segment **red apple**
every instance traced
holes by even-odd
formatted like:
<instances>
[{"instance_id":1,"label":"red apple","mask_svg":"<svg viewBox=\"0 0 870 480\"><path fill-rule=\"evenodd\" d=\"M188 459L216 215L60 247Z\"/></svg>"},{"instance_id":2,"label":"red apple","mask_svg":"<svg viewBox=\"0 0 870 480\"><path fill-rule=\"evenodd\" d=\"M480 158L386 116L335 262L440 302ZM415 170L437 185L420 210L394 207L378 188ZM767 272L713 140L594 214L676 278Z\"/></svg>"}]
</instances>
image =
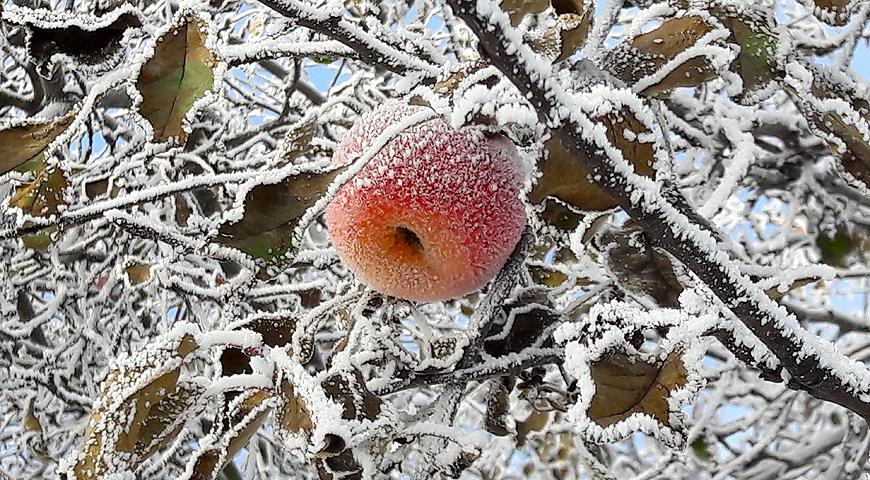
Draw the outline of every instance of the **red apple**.
<instances>
[{"instance_id":1,"label":"red apple","mask_svg":"<svg viewBox=\"0 0 870 480\"><path fill-rule=\"evenodd\" d=\"M405 129L386 144L352 180L342 187L326 209L326 223L335 248L343 262L363 283L382 293L409 300L438 301L458 297L479 289L499 271L519 240L526 221L525 210L519 196L523 178L521 163L512 142L502 136L490 135L474 127L452 128L440 116ZM361 117L346 134L333 157L334 162L345 165L364 152L385 129L428 107L390 102Z\"/></svg>"}]
</instances>

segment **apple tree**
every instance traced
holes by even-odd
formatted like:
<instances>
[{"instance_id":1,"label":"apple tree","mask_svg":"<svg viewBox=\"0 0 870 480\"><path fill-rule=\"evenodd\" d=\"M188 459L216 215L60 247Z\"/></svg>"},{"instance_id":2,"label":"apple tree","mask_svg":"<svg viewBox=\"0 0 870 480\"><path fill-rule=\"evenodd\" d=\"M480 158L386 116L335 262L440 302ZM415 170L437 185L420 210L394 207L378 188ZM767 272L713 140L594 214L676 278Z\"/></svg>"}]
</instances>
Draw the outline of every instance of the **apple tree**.
<instances>
[{"instance_id":1,"label":"apple tree","mask_svg":"<svg viewBox=\"0 0 870 480\"><path fill-rule=\"evenodd\" d=\"M482 479L870 478L870 47L870 3L850 0L9 0L0 14L0 479L124 480L457 478ZM482 288L444 301L410 301L373 290L351 271L323 217L332 200L361 173L403 130L388 128L340 164L331 158L352 136L354 122L390 102L410 104L423 120L509 142L523 168L519 200L525 223ZM455 181L440 155L423 155L441 171L427 182ZM451 208L480 208L459 196ZM467 238L494 234L468 227Z\"/></svg>"}]
</instances>

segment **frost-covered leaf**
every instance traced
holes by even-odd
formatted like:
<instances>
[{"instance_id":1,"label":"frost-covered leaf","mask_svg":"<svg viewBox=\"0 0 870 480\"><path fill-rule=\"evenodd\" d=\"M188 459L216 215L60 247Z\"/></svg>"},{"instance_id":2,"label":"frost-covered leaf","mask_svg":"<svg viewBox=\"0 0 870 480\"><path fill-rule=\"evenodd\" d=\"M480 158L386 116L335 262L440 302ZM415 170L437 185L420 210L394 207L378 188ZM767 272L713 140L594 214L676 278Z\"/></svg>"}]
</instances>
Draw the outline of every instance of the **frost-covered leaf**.
<instances>
[{"instance_id":1,"label":"frost-covered leaf","mask_svg":"<svg viewBox=\"0 0 870 480\"><path fill-rule=\"evenodd\" d=\"M142 66L136 86L143 98L139 108L140 114L148 120L153 128L155 141L164 142L177 137L182 144L186 141L187 133L184 128L184 121L194 102L213 87L215 58L206 46L206 24L199 18L192 16L184 16L157 40L152 57Z\"/></svg>"},{"instance_id":2,"label":"frost-covered leaf","mask_svg":"<svg viewBox=\"0 0 870 480\"><path fill-rule=\"evenodd\" d=\"M858 0L803 0L803 3L812 9L815 16L823 21L835 26L842 26L847 24L851 18L851 16L857 9L861 2Z\"/></svg>"},{"instance_id":3,"label":"frost-covered leaf","mask_svg":"<svg viewBox=\"0 0 870 480\"><path fill-rule=\"evenodd\" d=\"M257 258L271 260L281 258L294 247L292 243L293 231L299 219L324 194L331 183L346 167L323 172L305 171L292 175L278 183L257 186L247 193L244 203L245 213L240 221L222 225L216 240L220 243L237 248Z\"/></svg>"},{"instance_id":4,"label":"frost-covered leaf","mask_svg":"<svg viewBox=\"0 0 870 480\"><path fill-rule=\"evenodd\" d=\"M632 221L618 231L607 231L603 233L600 240L609 269L616 277L620 286L630 292L649 295L662 307L679 307L678 299L683 290L683 286L676 277L671 260L667 255L654 249L642 229Z\"/></svg>"},{"instance_id":5,"label":"frost-covered leaf","mask_svg":"<svg viewBox=\"0 0 870 480\"><path fill-rule=\"evenodd\" d=\"M517 26L522 21L525 16L542 13L550 6L550 0L502 0L500 5L501 9L509 15L512 25Z\"/></svg>"},{"instance_id":6,"label":"frost-covered leaf","mask_svg":"<svg viewBox=\"0 0 870 480\"><path fill-rule=\"evenodd\" d=\"M147 282L150 278L151 274L151 266L147 264L136 262L131 262L124 269L131 284L136 285Z\"/></svg>"},{"instance_id":7,"label":"frost-covered leaf","mask_svg":"<svg viewBox=\"0 0 870 480\"><path fill-rule=\"evenodd\" d=\"M123 51L121 41L127 29L142 27L142 20L137 10L125 5L100 16L95 16L79 12L61 12L41 9L33 10L21 7L15 7L4 15L4 20L28 27L27 43L28 52L37 63L50 66L56 58L68 58L82 65L95 65L118 59Z\"/></svg>"},{"instance_id":8,"label":"frost-covered leaf","mask_svg":"<svg viewBox=\"0 0 870 480\"><path fill-rule=\"evenodd\" d=\"M508 303L503 306L505 317L504 323L493 327L493 333L483 342L486 353L494 357L521 352L525 349L534 346L539 346L550 338L547 334L552 326L560 320L559 314L545 305L549 303L544 292L540 290L527 290L519 298Z\"/></svg>"},{"instance_id":9,"label":"frost-covered leaf","mask_svg":"<svg viewBox=\"0 0 870 480\"><path fill-rule=\"evenodd\" d=\"M244 392L231 400L223 417L216 427L216 431L212 432L211 441L201 450L194 455L194 461L191 476L186 477L190 480L215 480L226 463L232 460L235 456L249 441L265 422L271 409L266 402L272 395L266 390L253 389Z\"/></svg>"},{"instance_id":10,"label":"frost-covered leaf","mask_svg":"<svg viewBox=\"0 0 870 480\"><path fill-rule=\"evenodd\" d=\"M314 427L312 422L311 415L306 406L303 398L296 394L295 389L289 381L284 380L281 385L281 397L283 402L276 419L279 429L294 434L312 431Z\"/></svg>"},{"instance_id":11,"label":"frost-covered leaf","mask_svg":"<svg viewBox=\"0 0 870 480\"><path fill-rule=\"evenodd\" d=\"M561 144L558 135L554 133L545 143L546 158L541 160L538 167L542 175L537 181L529 194L529 199L533 204L544 205L548 197L554 197L579 210L606 210L617 206L616 202L607 194L589 181L587 172L580 159L574 158L573 154ZM594 119L606 126L608 138L635 167L638 173L650 177L654 176L653 164L654 160L654 144L642 137L649 131L635 116L629 109L618 111L614 111ZM558 212L547 202L544 218L558 226ZM577 224L569 221L566 226L572 228Z\"/></svg>"},{"instance_id":12,"label":"frost-covered leaf","mask_svg":"<svg viewBox=\"0 0 870 480\"><path fill-rule=\"evenodd\" d=\"M103 383L100 399L94 406L85 434L84 447L72 469L77 480L95 480L123 469L131 470L171 440L188 418L184 412L196 402L198 387L179 381L184 358L197 348L196 342L185 325L168 334L163 342L154 342L115 368Z\"/></svg>"},{"instance_id":13,"label":"frost-covered leaf","mask_svg":"<svg viewBox=\"0 0 870 480\"><path fill-rule=\"evenodd\" d=\"M489 432L498 436L506 436L512 433L510 426L507 422L507 418L509 411L510 382L506 377L499 379L494 379L489 381L489 390L486 403L486 414L484 420L484 428Z\"/></svg>"},{"instance_id":14,"label":"frost-covered leaf","mask_svg":"<svg viewBox=\"0 0 870 480\"><path fill-rule=\"evenodd\" d=\"M773 28L772 12L766 12L756 8L748 8L737 11L724 3L711 11L731 33L727 41L736 43L740 48L740 52L730 68L740 76L743 82L743 92L742 97L767 87L772 82L782 77L782 73L776 59L778 40Z\"/></svg>"},{"instance_id":15,"label":"frost-covered leaf","mask_svg":"<svg viewBox=\"0 0 870 480\"><path fill-rule=\"evenodd\" d=\"M28 214L37 217L46 217L58 214L60 206L64 205L63 192L68 183L64 172L55 166L43 166L34 180L26 185L19 187L9 202L10 206L18 207Z\"/></svg>"},{"instance_id":16,"label":"frost-covered leaf","mask_svg":"<svg viewBox=\"0 0 870 480\"><path fill-rule=\"evenodd\" d=\"M687 373L682 361L680 352L672 352L665 361L658 364L649 363L620 352L615 352L595 362L590 369L596 390L586 415L604 428L626 419L636 413L644 413L652 416L664 425L670 426L668 398L671 392L685 385Z\"/></svg>"},{"instance_id":17,"label":"frost-covered leaf","mask_svg":"<svg viewBox=\"0 0 870 480\"><path fill-rule=\"evenodd\" d=\"M321 384L327 397L342 406L342 418L350 420L359 420L363 419L374 420L381 413L381 399L367 389L361 373L355 369L350 370L340 370L325 378Z\"/></svg>"},{"instance_id":18,"label":"frost-covered leaf","mask_svg":"<svg viewBox=\"0 0 870 480\"><path fill-rule=\"evenodd\" d=\"M41 167L43 160L43 152L50 143L71 124L75 117L76 111L71 111L64 115L48 121L38 120L34 121L30 120L14 123L0 131L0 175L20 167L29 168L28 162L37 168Z\"/></svg>"},{"instance_id":19,"label":"frost-covered leaf","mask_svg":"<svg viewBox=\"0 0 870 480\"><path fill-rule=\"evenodd\" d=\"M553 7L557 14L556 23L543 31L529 33L527 40L531 48L556 63L566 60L583 46L592 24L594 9L590 2L580 1L553 1Z\"/></svg>"},{"instance_id":20,"label":"frost-covered leaf","mask_svg":"<svg viewBox=\"0 0 870 480\"><path fill-rule=\"evenodd\" d=\"M717 73L701 50L685 59L677 60L678 65L668 65L685 52L699 44L699 40L713 30L712 26L699 16L686 16L666 20L657 28L649 32L637 36L613 50L609 55L607 61L608 69L629 85L634 85L645 79L640 93L646 96L654 96L682 86L696 86L715 77Z\"/></svg>"}]
</instances>

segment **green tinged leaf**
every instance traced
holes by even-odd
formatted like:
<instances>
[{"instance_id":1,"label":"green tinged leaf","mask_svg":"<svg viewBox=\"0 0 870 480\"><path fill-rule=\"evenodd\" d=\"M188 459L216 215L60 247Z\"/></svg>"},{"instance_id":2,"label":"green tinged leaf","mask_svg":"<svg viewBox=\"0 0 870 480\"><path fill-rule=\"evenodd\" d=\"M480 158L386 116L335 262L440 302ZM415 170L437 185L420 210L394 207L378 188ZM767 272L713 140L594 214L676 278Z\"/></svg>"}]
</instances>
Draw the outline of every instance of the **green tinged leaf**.
<instances>
[{"instance_id":1,"label":"green tinged leaf","mask_svg":"<svg viewBox=\"0 0 870 480\"><path fill-rule=\"evenodd\" d=\"M37 168L41 166L41 160L44 156L43 151L61 132L71 124L75 117L76 112L72 111L67 114L49 121L36 123L28 121L0 130L0 175L21 167L27 167L28 170L32 169L28 163Z\"/></svg>"},{"instance_id":2,"label":"green tinged leaf","mask_svg":"<svg viewBox=\"0 0 870 480\"><path fill-rule=\"evenodd\" d=\"M843 228L838 228L834 236L830 236L826 233L820 233L816 240L816 245L820 250L822 262L834 266L839 266L844 267L846 258L854 251L855 247L851 235Z\"/></svg>"},{"instance_id":3,"label":"green tinged leaf","mask_svg":"<svg viewBox=\"0 0 870 480\"><path fill-rule=\"evenodd\" d=\"M316 203L339 173L345 170L345 166L326 172L302 172L287 178L276 184L260 185L252 189L245 198L245 214L240 222L229 224L225 224L221 227L217 241L225 245L237 248L257 258L273 261L285 256L293 247L292 242L293 231L298 221L307 210Z\"/></svg>"},{"instance_id":4,"label":"green tinged leaf","mask_svg":"<svg viewBox=\"0 0 870 480\"><path fill-rule=\"evenodd\" d=\"M708 461L712 459L712 455L709 451L709 448L704 439L698 437L691 445L693 451L696 457L703 461Z\"/></svg>"},{"instance_id":5,"label":"green tinged leaf","mask_svg":"<svg viewBox=\"0 0 870 480\"><path fill-rule=\"evenodd\" d=\"M183 121L196 100L213 87L214 81L213 66L215 62L214 56L205 46L206 40L205 25L203 21L194 17L184 17L180 23L172 28L157 41L153 55L143 66L136 85L144 98L138 110L153 125L155 141L163 142L177 137L182 145L186 140L186 133L183 129Z\"/></svg>"}]
</instances>

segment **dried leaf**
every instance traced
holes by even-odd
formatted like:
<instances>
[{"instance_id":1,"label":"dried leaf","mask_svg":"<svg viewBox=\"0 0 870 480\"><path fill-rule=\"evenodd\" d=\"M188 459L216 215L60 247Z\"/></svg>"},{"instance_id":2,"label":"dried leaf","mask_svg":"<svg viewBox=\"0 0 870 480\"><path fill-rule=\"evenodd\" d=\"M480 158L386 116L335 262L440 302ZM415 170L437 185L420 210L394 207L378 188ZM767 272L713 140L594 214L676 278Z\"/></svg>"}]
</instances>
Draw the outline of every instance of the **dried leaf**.
<instances>
[{"instance_id":1,"label":"dried leaf","mask_svg":"<svg viewBox=\"0 0 870 480\"><path fill-rule=\"evenodd\" d=\"M361 372L355 369L350 371L346 370L338 371L324 379L321 385L327 397L343 406L342 418L349 420L359 420L364 419L375 420L381 411L381 399L366 388Z\"/></svg>"},{"instance_id":2,"label":"dried leaf","mask_svg":"<svg viewBox=\"0 0 870 480\"><path fill-rule=\"evenodd\" d=\"M544 412L540 412L533 410L525 420L519 421L516 422L516 432L517 446L520 447L524 445L527 440L529 435L537 431L543 431L549 423L550 417L550 413Z\"/></svg>"},{"instance_id":3,"label":"dried leaf","mask_svg":"<svg viewBox=\"0 0 870 480\"><path fill-rule=\"evenodd\" d=\"M54 55L59 54L65 55L83 64L92 65L104 62L121 51L121 40L126 30L130 28L137 28L142 26L140 16L128 12L114 11L102 17L88 18L60 27L48 28L32 27L28 45L31 56L41 63L48 63Z\"/></svg>"},{"instance_id":4,"label":"dried leaf","mask_svg":"<svg viewBox=\"0 0 870 480\"><path fill-rule=\"evenodd\" d=\"M851 16L857 9L860 2L857 0L812 0L813 10L815 16L825 22L835 26L845 26L849 21Z\"/></svg>"},{"instance_id":5,"label":"dried leaf","mask_svg":"<svg viewBox=\"0 0 870 480\"><path fill-rule=\"evenodd\" d=\"M519 25L524 17L528 15L539 14L546 10L550 5L549 0L502 0L500 5L502 10L510 16L511 24L515 26Z\"/></svg>"},{"instance_id":6,"label":"dried leaf","mask_svg":"<svg viewBox=\"0 0 870 480\"><path fill-rule=\"evenodd\" d=\"M656 251L648 240L644 232L637 224L630 222L617 232L610 231L602 234L601 240L610 269L617 278L621 287L631 292L649 295L661 306L679 308L679 295L683 292L683 287L676 277L670 259L664 254Z\"/></svg>"},{"instance_id":7,"label":"dried leaf","mask_svg":"<svg viewBox=\"0 0 870 480\"><path fill-rule=\"evenodd\" d=\"M316 133L316 122L309 122L289 131L284 140L283 146L284 158L288 160L293 160L306 153L310 148L311 143Z\"/></svg>"},{"instance_id":8,"label":"dried leaf","mask_svg":"<svg viewBox=\"0 0 870 480\"><path fill-rule=\"evenodd\" d=\"M640 80L653 74L683 52L692 47L705 35L712 31L712 27L700 17L686 16L666 20L657 28L647 33L636 36L628 43L615 48L609 55L606 63L611 72L629 85L634 85ZM644 88L640 93L646 96L655 96L681 86L696 86L715 77L716 73L705 56L694 56L673 69L659 81Z\"/></svg>"},{"instance_id":9,"label":"dried leaf","mask_svg":"<svg viewBox=\"0 0 870 480\"><path fill-rule=\"evenodd\" d=\"M548 266L540 265L529 265L529 270L535 283L555 288L567 281L568 277L564 272Z\"/></svg>"},{"instance_id":10,"label":"dried leaf","mask_svg":"<svg viewBox=\"0 0 870 480\"><path fill-rule=\"evenodd\" d=\"M36 168L41 167L43 162L42 152L59 134L71 124L77 112L72 111L64 115L49 121L26 121L16 123L0 131L0 175L30 163Z\"/></svg>"},{"instance_id":11,"label":"dried leaf","mask_svg":"<svg viewBox=\"0 0 870 480\"><path fill-rule=\"evenodd\" d=\"M150 265L134 262L125 267L125 272L131 284L135 285L147 282L150 278L150 270L151 266Z\"/></svg>"},{"instance_id":12,"label":"dried leaf","mask_svg":"<svg viewBox=\"0 0 870 480\"><path fill-rule=\"evenodd\" d=\"M538 167L542 174L529 194L529 199L533 204L545 205L548 210L555 203L544 202L549 197L554 197L580 210L606 210L617 206L616 202L606 193L590 182L583 162L573 156L571 152L561 144L558 134L554 133L552 137L544 143L547 157L540 162ZM639 174L652 177L656 174L652 167L654 160L654 145L650 142L641 142L641 136L649 132L643 124L627 109L608 113L593 120L604 124L607 129L607 136L611 143L622 151L623 155L632 163ZM555 220L554 226L564 225L571 228L576 227L575 218L565 218L566 222L561 222L558 213L554 216L551 209L549 217L545 209L544 219Z\"/></svg>"},{"instance_id":13,"label":"dried leaf","mask_svg":"<svg viewBox=\"0 0 870 480\"><path fill-rule=\"evenodd\" d=\"M545 341L543 336L551 326L559 320L559 314L543 306L549 303L543 290L527 290L519 298L504 305L503 309L507 323L494 326L492 334L484 341L484 350L490 355L494 357L521 352L527 348ZM536 306L530 308L526 306L531 304ZM512 319L510 313L514 312Z\"/></svg>"},{"instance_id":14,"label":"dried leaf","mask_svg":"<svg viewBox=\"0 0 870 480\"><path fill-rule=\"evenodd\" d=\"M237 248L255 257L268 260L278 259L293 248L292 241L293 229L300 218L325 192L331 183L346 167L342 167L326 172L304 172L291 176L276 184L260 185L252 189L245 198L245 214L241 221L222 225L216 240L220 243Z\"/></svg>"},{"instance_id":15,"label":"dried leaf","mask_svg":"<svg viewBox=\"0 0 870 480\"><path fill-rule=\"evenodd\" d=\"M212 69L215 64L215 57L206 47L205 23L197 17L184 17L157 41L153 55L142 67L137 82L137 88L144 98L138 110L152 124L155 141L164 142L177 137L183 145L187 135L183 127L183 121L196 100L213 87L214 77Z\"/></svg>"},{"instance_id":16,"label":"dried leaf","mask_svg":"<svg viewBox=\"0 0 870 480\"><path fill-rule=\"evenodd\" d=\"M597 387L587 414L594 421L604 428L626 419L634 413L644 413L652 416L664 425L669 426L669 408L667 399L672 391L686 385L687 373L679 352L672 352L662 364L652 364L638 360L634 360L626 354L621 352L608 355L592 365L592 377Z\"/></svg>"},{"instance_id":17,"label":"dried leaf","mask_svg":"<svg viewBox=\"0 0 870 480\"><path fill-rule=\"evenodd\" d=\"M280 415L277 421L279 428L290 433L310 432L314 429L310 414L305 405L304 400L300 396L296 395L294 387L286 380L283 380L280 391L283 402L281 410L279 411Z\"/></svg>"},{"instance_id":18,"label":"dried leaf","mask_svg":"<svg viewBox=\"0 0 870 480\"><path fill-rule=\"evenodd\" d=\"M34 181L17 189L15 195L9 200L9 205L20 208L27 214L38 217L46 217L58 214L60 205L64 205L63 192L67 185L67 179L59 168L52 166L44 166Z\"/></svg>"},{"instance_id":19,"label":"dried leaf","mask_svg":"<svg viewBox=\"0 0 870 480\"><path fill-rule=\"evenodd\" d=\"M511 381L506 377L489 381L490 389L487 399L486 406L486 415L484 419L484 428L489 432L498 436L506 436L512 433L506 420L509 410L509 399L510 391L507 383Z\"/></svg>"},{"instance_id":20,"label":"dried leaf","mask_svg":"<svg viewBox=\"0 0 870 480\"><path fill-rule=\"evenodd\" d=\"M181 366L167 370L166 363L182 360L198 347L194 338L187 333L171 342L153 343L111 372L103 384L99 402L91 414L85 434L84 449L72 469L77 480L96 480L121 468L133 469L163 445L170 441L180 428L175 421L185 421L187 415L172 415L180 408L192 405L197 396L191 386L178 384ZM116 451L128 452L134 455L118 456ZM123 465L118 462L121 457L127 464Z\"/></svg>"}]
</instances>

